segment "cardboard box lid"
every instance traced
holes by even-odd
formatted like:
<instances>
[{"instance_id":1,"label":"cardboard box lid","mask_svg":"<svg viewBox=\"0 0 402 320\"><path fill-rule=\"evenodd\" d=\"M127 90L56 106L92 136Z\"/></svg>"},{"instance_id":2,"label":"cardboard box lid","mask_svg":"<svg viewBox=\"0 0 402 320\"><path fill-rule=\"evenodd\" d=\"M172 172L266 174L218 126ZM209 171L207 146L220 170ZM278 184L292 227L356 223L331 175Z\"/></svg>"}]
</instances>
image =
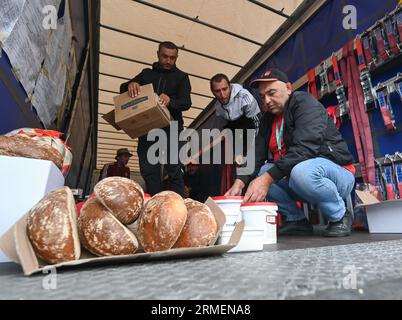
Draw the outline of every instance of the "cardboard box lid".
<instances>
[{"instance_id":1,"label":"cardboard box lid","mask_svg":"<svg viewBox=\"0 0 402 320\"><path fill-rule=\"evenodd\" d=\"M360 199L361 203L360 203L355 206L356 208L361 207L369 207L371 208L380 207L386 204L391 203L398 203L402 202L402 199L380 201L368 191L364 191L356 190L356 194L359 199Z\"/></svg>"},{"instance_id":2,"label":"cardboard box lid","mask_svg":"<svg viewBox=\"0 0 402 320\"><path fill-rule=\"evenodd\" d=\"M123 130L116 124L115 119L115 112L114 110L110 111L110 112L103 115L102 118L111 125L117 130Z\"/></svg>"},{"instance_id":3,"label":"cardboard box lid","mask_svg":"<svg viewBox=\"0 0 402 320\"><path fill-rule=\"evenodd\" d=\"M358 207L362 207L376 204L381 203L377 198L368 191L367 190L363 191L359 190L355 190L356 196L360 199L361 203L355 206Z\"/></svg>"},{"instance_id":4,"label":"cardboard box lid","mask_svg":"<svg viewBox=\"0 0 402 320\"><path fill-rule=\"evenodd\" d=\"M86 265L101 265L118 262L127 263L129 262L134 263L165 259L188 258L223 254L237 245L241 238L244 228L244 222L237 224L228 244L224 245L211 245L206 247L194 248L185 248L173 249L151 253L139 253L123 256L115 256L97 257L83 251L81 259L53 265L47 265L37 257L30 242L26 232L26 214L10 229L0 239L0 247L8 257L9 257L15 262L21 265L25 275L31 275L52 268ZM225 215L210 197L205 204L209 206L217 221L219 233L225 222Z\"/></svg>"}]
</instances>

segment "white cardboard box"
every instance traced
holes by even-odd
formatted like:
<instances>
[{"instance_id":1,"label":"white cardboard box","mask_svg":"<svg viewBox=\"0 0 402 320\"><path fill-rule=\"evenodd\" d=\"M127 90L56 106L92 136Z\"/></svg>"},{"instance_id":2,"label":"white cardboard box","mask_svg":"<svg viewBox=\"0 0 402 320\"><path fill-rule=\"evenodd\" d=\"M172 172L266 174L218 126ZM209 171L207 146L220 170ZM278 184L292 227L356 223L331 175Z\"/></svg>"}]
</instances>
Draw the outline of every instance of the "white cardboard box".
<instances>
[{"instance_id":1,"label":"white cardboard box","mask_svg":"<svg viewBox=\"0 0 402 320\"><path fill-rule=\"evenodd\" d=\"M365 208L366 210L367 219L370 233L402 233L402 199L382 201L382 202L379 201L373 196L368 192L356 190L356 194L362 202L362 204L357 205Z\"/></svg>"},{"instance_id":2,"label":"white cardboard box","mask_svg":"<svg viewBox=\"0 0 402 320\"><path fill-rule=\"evenodd\" d=\"M60 187L64 186L65 179L60 170L50 161L16 157L0 156L0 237L49 192ZM0 263L11 261L0 249Z\"/></svg>"}]
</instances>

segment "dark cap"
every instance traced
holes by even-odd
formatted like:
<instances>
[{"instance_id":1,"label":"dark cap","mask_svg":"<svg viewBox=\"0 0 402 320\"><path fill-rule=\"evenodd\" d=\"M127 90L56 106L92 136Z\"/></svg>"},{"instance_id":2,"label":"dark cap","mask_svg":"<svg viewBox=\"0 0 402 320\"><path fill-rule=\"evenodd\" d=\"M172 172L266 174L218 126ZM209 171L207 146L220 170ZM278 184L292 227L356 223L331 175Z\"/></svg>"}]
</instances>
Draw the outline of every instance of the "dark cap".
<instances>
[{"instance_id":1,"label":"dark cap","mask_svg":"<svg viewBox=\"0 0 402 320\"><path fill-rule=\"evenodd\" d=\"M283 72L277 69L271 69L263 72L261 76L258 77L250 83L251 87L256 87L261 82L266 82L281 81L285 83L289 82L287 75Z\"/></svg>"},{"instance_id":2,"label":"dark cap","mask_svg":"<svg viewBox=\"0 0 402 320\"><path fill-rule=\"evenodd\" d=\"M120 148L122 149L118 149L116 153L115 159L116 159L121 155L125 155L125 154L129 155L129 157L133 156L127 148Z\"/></svg>"}]
</instances>

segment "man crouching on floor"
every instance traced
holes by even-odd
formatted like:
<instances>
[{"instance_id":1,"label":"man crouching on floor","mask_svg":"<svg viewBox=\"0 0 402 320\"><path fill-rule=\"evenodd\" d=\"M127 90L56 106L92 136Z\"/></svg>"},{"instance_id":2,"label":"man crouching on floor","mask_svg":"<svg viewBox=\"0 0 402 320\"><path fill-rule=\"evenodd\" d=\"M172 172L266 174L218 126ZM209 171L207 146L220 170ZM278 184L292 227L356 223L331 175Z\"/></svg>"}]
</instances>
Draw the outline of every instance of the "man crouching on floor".
<instances>
[{"instance_id":1,"label":"man crouching on floor","mask_svg":"<svg viewBox=\"0 0 402 320\"><path fill-rule=\"evenodd\" d=\"M258 88L265 113L260 124L260 129L255 141L256 170L252 176L238 176L233 185L225 195L241 195L245 186L249 183L245 196L244 202L258 202L266 199L277 203L281 214L286 215L286 223L279 230L279 235L313 235L313 227L306 218L302 209L298 207L295 201L301 201L316 204L329 222L323 234L328 237L348 236L351 232L350 214L346 208L344 200L352 191L355 181L354 177L355 171L353 164L354 160L344 140L322 104L307 92L292 92L292 87L286 74L278 70L274 69L265 72L262 76L250 83ZM269 159L272 163L266 163Z\"/></svg>"}]
</instances>

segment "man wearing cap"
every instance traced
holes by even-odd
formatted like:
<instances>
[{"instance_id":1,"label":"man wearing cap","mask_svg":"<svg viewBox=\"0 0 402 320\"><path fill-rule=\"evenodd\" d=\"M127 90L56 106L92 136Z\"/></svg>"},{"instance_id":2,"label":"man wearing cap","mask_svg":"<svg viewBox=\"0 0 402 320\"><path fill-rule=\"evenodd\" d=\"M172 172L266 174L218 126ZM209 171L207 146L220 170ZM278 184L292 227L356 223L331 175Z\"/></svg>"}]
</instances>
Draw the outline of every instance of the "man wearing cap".
<instances>
[{"instance_id":1,"label":"man wearing cap","mask_svg":"<svg viewBox=\"0 0 402 320\"><path fill-rule=\"evenodd\" d=\"M259 132L256 138L255 150L256 160L255 173L249 176L238 176L235 182L226 195L241 195L248 183L244 202L258 202L266 199L278 203L280 213L286 215L286 224L278 230L280 235L312 235L313 230L312 226L306 218L302 209L297 206L295 201L301 201L316 204L329 223L322 235L330 237L349 236L351 231L350 215L347 211L344 200L351 192L355 183L354 174L353 158L339 132L323 105L307 92L292 92L292 87L286 74L276 69L272 69L265 72L258 78L251 83L258 88L265 113L261 121Z\"/></svg>"},{"instance_id":2,"label":"man wearing cap","mask_svg":"<svg viewBox=\"0 0 402 320\"><path fill-rule=\"evenodd\" d=\"M121 148L123 149L118 149L115 157L116 161L117 162L106 164L105 164L100 173L99 180L99 181L107 177L117 176L124 177L130 179L130 170L127 166L129 159L132 155L127 148Z\"/></svg>"}]
</instances>

